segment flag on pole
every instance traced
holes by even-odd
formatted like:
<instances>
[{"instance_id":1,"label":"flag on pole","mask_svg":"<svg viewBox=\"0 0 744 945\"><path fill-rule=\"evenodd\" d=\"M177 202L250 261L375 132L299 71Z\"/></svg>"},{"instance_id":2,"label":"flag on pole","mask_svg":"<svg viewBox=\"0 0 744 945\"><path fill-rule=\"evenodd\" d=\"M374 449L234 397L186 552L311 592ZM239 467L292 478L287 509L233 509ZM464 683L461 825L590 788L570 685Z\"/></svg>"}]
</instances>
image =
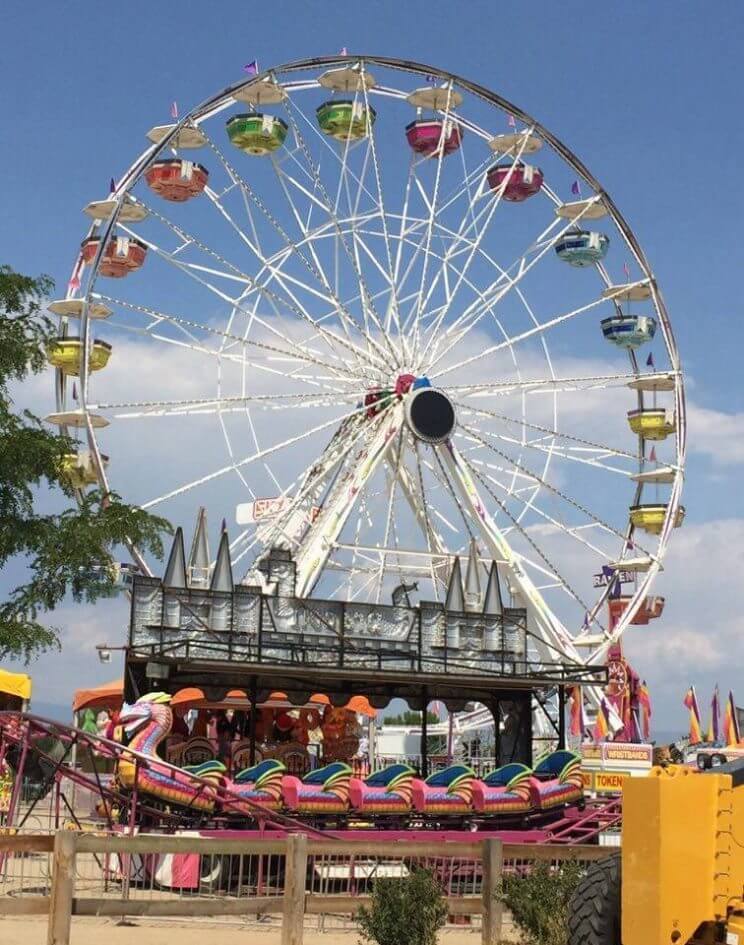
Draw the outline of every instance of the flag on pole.
<instances>
[{"instance_id":1,"label":"flag on pole","mask_svg":"<svg viewBox=\"0 0 744 945\"><path fill-rule=\"evenodd\" d=\"M689 728L689 741L690 745L699 744L702 740L701 718L697 699L694 686L691 686L686 693L683 703L690 713Z\"/></svg>"},{"instance_id":2,"label":"flag on pole","mask_svg":"<svg viewBox=\"0 0 744 945\"><path fill-rule=\"evenodd\" d=\"M575 737L582 738L586 728L582 694L580 686L574 686L569 689L570 706L569 727L570 734Z\"/></svg>"},{"instance_id":3,"label":"flag on pole","mask_svg":"<svg viewBox=\"0 0 744 945\"><path fill-rule=\"evenodd\" d=\"M348 56L347 46L346 48L344 45L340 51L340 55L343 56Z\"/></svg>"},{"instance_id":4,"label":"flag on pole","mask_svg":"<svg viewBox=\"0 0 744 945\"><path fill-rule=\"evenodd\" d=\"M727 700L724 714L723 729L723 739L727 747L738 746L740 741L740 734L738 722L737 711L733 695L730 690Z\"/></svg>"},{"instance_id":5,"label":"flag on pole","mask_svg":"<svg viewBox=\"0 0 744 945\"><path fill-rule=\"evenodd\" d=\"M626 277L627 278L631 277L630 276L630 269L626 261L623 265L623 270Z\"/></svg>"},{"instance_id":6,"label":"flag on pole","mask_svg":"<svg viewBox=\"0 0 744 945\"><path fill-rule=\"evenodd\" d=\"M605 698L603 697L597 709L597 714L593 731L593 741L598 742L606 740L609 733L609 723L605 709L607 704Z\"/></svg>"},{"instance_id":7,"label":"flag on pole","mask_svg":"<svg viewBox=\"0 0 744 945\"><path fill-rule=\"evenodd\" d=\"M172 119L177 120L179 116L178 105L176 101L173 101L171 104L170 113Z\"/></svg>"},{"instance_id":8,"label":"flag on pole","mask_svg":"<svg viewBox=\"0 0 744 945\"><path fill-rule=\"evenodd\" d=\"M257 75L259 70L258 67L258 63L256 59L246 64L243 68L246 73L250 75Z\"/></svg>"},{"instance_id":9,"label":"flag on pole","mask_svg":"<svg viewBox=\"0 0 744 945\"><path fill-rule=\"evenodd\" d=\"M77 383L73 382L71 396L72 394L72 400L76 402L77 402L78 398L76 384Z\"/></svg>"},{"instance_id":10,"label":"flag on pole","mask_svg":"<svg viewBox=\"0 0 744 945\"><path fill-rule=\"evenodd\" d=\"M509 114L507 121L508 125L512 128L516 128L516 120L514 115L513 114Z\"/></svg>"},{"instance_id":11,"label":"flag on pole","mask_svg":"<svg viewBox=\"0 0 744 945\"><path fill-rule=\"evenodd\" d=\"M655 365L654 361L653 354L654 353L650 352L646 360L646 366L653 368Z\"/></svg>"},{"instance_id":12,"label":"flag on pole","mask_svg":"<svg viewBox=\"0 0 744 945\"><path fill-rule=\"evenodd\" d=\"M651 462L655 462L657 461L657 457L656 453L655 448L656 447L652 446L649 456L649 461Z\"/></svg>"},{"instance_id":13,"label":"flag on pole","mask_svg":"<svg viewBox=\"0 0 744 945\"><path fill-rule=\"evenodd\" d=\"M711 715L710 724L707 735L707 741L716 742L720 739L720 701L718 685L716 683L711 702Z\"/></svg>"},{"instance_id":14,"label":"flag on pole","mask_svg":"<svg viewBox=\"0 0 744 945\"><path fill-rule=\"evenodd\" d=\"M425 81L430 84L435 84L437 81L437 77L433 75L429 74L428 73L425 77Z\"/></svg>"},{"instance_id":15,"label":"flag on pole","mask_svg":"<svg viewBox=\"0 0 744 945\"><path fill-rule=\"evenodd\" d=\"M574 180L571 186L571 193L576 196L580 196L581 192L580 188L580 184L578 180Z\"/></svg>"},{"instance_id":16,"label":"flag on pole","mask_svg":"<svg viewBox=\"0 0 744 945\"><path fill-rule=\"evenodd\" d=\"M113 177L111 177L110 180L110 193L114 193L116 190L116 185L115 181Z\"/></svg>"},{"instance_id":17,"label":"flag on pole","mask_svg":"<svg viewBox=\"0 0 744 945\"><path fill-rule=\"evenodd\" d=\"M641 720L641 736L644 741L648 742L650 738L650 722L652 714L652 708L650 694L646 681L644 679L638 689L637 697L640 708Z\"/></svg>"},{"instance_id":18,"label":"flag on pole","mask_svg":"<svg viewBox=\"0 0 744 945\"><path fill-rule=\"evenodd\" d=\"M71 279L68 282L68 289L70 292L77 291L80 287L80 281L77 275L73 275Z\"/></svg>"}]
</instances>

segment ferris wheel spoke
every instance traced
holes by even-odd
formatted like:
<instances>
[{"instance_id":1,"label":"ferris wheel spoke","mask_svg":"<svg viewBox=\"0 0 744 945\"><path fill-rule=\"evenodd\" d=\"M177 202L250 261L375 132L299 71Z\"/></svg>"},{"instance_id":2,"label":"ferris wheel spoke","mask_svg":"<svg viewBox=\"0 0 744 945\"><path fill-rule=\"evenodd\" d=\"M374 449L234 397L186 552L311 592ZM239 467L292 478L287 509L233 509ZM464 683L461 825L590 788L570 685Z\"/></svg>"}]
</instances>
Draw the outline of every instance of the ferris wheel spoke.
<instances>
[{"instance_id":1,"label":"ferris wheel spoke","mask_svg":"<svg viewBox=\"0 0 744 945\"><path fill-rule=\"evenodd\" d=\"M412 504L415 516L422 521L429 556L431 581L435 600L440 601L438 580L444 588L446 582L442 575L437 575L433 557L434 550L440 557L446 554L446 547L440 535L434 528L431 522L428 510L427 495L424 485L424 480L418 439L414 439L414 452L416 463L417 480L419 489L419 501Z\"/></svg>"},{"instance_id":2,"label":"ferris wheel spoke","mask_svg":"<svg viewBox=\"0 0 744 945\"><path fill-rule=\"evenodd\" d=\"M383 540L383 548L388 549L392 529L395 546L397 549L397 538L394 527L393 518L398 483L400 472L403 449L404 427L401 426L394 449L394 455L392 472L386 468L389 485L387 499L387 511L385 517L385 524ZM375 603L379 605L385 570L387 562L387 552L382 552L380 560L380 567L376 586Z\"/></svg>"},{"instance_id":3,"label":"ferris wheel spoke","mask_svg":"<svg viewBox=\"0 0 744 945\"><path fill-rule=\"evenodd\" d=\"M421 359L425 358L431 344L448 313L477 252L482 243L491 222L502 200L503 195L521 158L529 136L535 128L530 128L513 160L510 168L485 214L485 219L479 231L477 227L477 220L474 213L474 200L480 196L480 188L469 202L457 231L458 238L467 234L472 226L476 238L469 247L467 257L451 295L448 299L447 304L436 320L429 326L426 344L421 353ZM459 240L450 249L446 256L446 260L457 255ZM472 218L472 222L466 226L469 216Z\"/></svg>"},{"instance_id":4,"label":"ferris wheel spoke","mask_svg":"<svg viewBox=\"0 0 744 945\"><path fill-rule=\"evenodd\" d=\"M278 451L289 447L309 438L314 435L335 425L337 426L344 420L358 414L367 408L359 408L346 414L320 424L293 437L288 438L275 445L263 449L234 463L224 466L214 472L193 480L183 485L141 505L143 509L151 508L175 497L191 490L197 486L213 481L235 470L246 466Z\"/></svg>"},{"instance_id":5,"label":"ferris wheel spoke","mask_svg":"<svg viewBox=\"0 0 744 945\"><path fill-rule=\"evenodd\" d=\"M337 395L333 398L323 395L301 393L299 394L278 394L227 396L198 399L132 401L113 403L102 402L88 405L91 410L111 411L126 410L131 412L114 414L115 419L137 419L145 417L180 416L195 413L210 413L222 411L233 404L233 409L239 409L238 405L252 404L271 409L283 410L314 406L338 406L340 401L358 401L358 394Z\"/></svg>"},{"instance_id":6,"label":"ferris wheel spoke","mask_svg":"<svg viewBox=\"0 0 744 945\"><path fill-rule=\"evenodd\" d=\"M446 129L448 125L452 100L453 87L451 80L447 86L447 99L442 124L436 161L437 163L432 198L429 204L429 213L426 230L425 245L418 296L412 326L412 340L411 344L413 357L417 361L419 354L420 323L429 259L429 254L434 226L434 222L441 178L441 173L445 151L444 144Z\"/></svg>"},{"instance_id":7,"label":"ferris wheel spoke","mask_svg":"<svg viewBox=\"0 0 744 945\"><path fill-rule=\"evenodd\" d=\"M589 451L609 456L626 457L637 463L640 458L639 454L620 449L566 433L524 420L511 417L480 407L476 407L456 401L456 405L467 412L476 414L479 416L492 418L504 422L543 433L551 437L575 443Z\"/></svg>"},{"instance_id":8,"label":"ferris wheel spoke","mask_svg":"<svg viewBox=\"0 0 744 945\"><path fill-rule=\"evenodd\" d=\"M562 221L557 217L531 245L526 252L505 269L501 269L501 275L482 293L489 307L502 301L546 255L555 246L559 239L578 223L582 216L599 200L598 196L592 200L587 201L587 205L582 212L563 226L558 226ZM442 334L432 356L431 366L436 365L480 320L487 312L474 301L464 311ZM442 351L439 347L456 331L460 331L455 340ZM597 304L605 300L600 297Z\"/></svg>"},{"instance_id":9,"label":"ferris wheel spoke","mask_svg":"<svg viewBox=\"0 0 744 945\"><path fill-rule=\"evenodd\" d=\"M491 483L506 492L508 496L516 497L523 504L523 509L516 517L516 521L521 522L529 511L533 512L539 517L593 552L605 563L607 559L607 551L594 544L584 537L583 532L587 531L590 526L571 527L552 516L538 505L535 500L539 490L534 490L532 499L526 499L517 492L510 490L508 486L487 472L482 471L482 475ZM484 464L472 457L469 461L474 468L479 468Z\"/></svg>"},{"instance_id":10,"label":"ferris wheel spoke","mask_svg":"<svg viewBox=\"0 0 744 945\"><path fill-rule=\"evenodd\" d=\"M192 271L216 275L235 280L247 286L261 297L267 299L279 318L278 306L289 309L303 321L311 325L328 346L330 356L336 360L341 361L335 345L340 345L368 359L363 350L322 326L310 316L305 307L288 287L286 283L291 282L305 291L318 297L335 311L334 300L298 279L288 274L261 257L262 266L271 273L271 278L278 283L285 295L277 294L265 284L258 282L263 272L259 272L255 278L247 275L190 235L184 233L180 227L177 231L193 245L203 249L233 270L234 275L177 259L154 243L149 244L161 258L165 258L190 275L194 275ZM251 314L251 319L280 337L287 343L295 344L275 327L256 314L255 309ZM214 289L209 282L200 279L204 285ZM259 258L258 250L251 246L252 251ZM167 220L162 215L157 214L163 221Z\"/></svg>"},{"instance_id":11,"label":"ferris wheel spoke","mask_svg":"<svg viewBox=\"0 0 744 945\"><path fill-rule=\"evenodd\" d=\"M303 223L302 218L297 209L285 184L277 162L271 161L281 187L288 201L305 243L312 258L311 263L264 203L230 163L215 143L209 138L208 143L220 160L229 176L240 188L254 232L253 218L248 206L248 198L252 201L272 227L284 241L286 247L301 260L303 264L325 289L333 299L341 316L340 320L348 338L349 334L347 320L351 317L348 311L339 302L337 296L332 290L329 281L321 264L312 241L307 239L309 230L309 216L307 222ZM257 234L255 240L258 245Z\"/></svg>"},{"instance_id":12,"label":"ferris wheel spoke","mask_svg":"<svg viewBox=\"0 0 744 945\"><path fill-rule=\"evenodd\" d=\"M163 322L183 330L194 329L219 338L222 342L229 341L232 346L249 347L268 352L267 359L276 361L280 360L313 364L330 371L331 367L307 353L307 348L302 351L289 351L267 343L232 334L228 331L222 331L205 323L200 323L162 312L142 305L100 294L93 294L93 298L111 303L149 317L153 323L152 327L140 328L119 323L114 323L118 329L147 335L163 343L178 344L175 340L163 335L155 335L151 328ZM270 373L286 376L286 371L271 368L267 365L261 364L257 358L249 359L242 356L223 354L224 348L219 350L200 346L195 340L196 350L213 357L224 357ZM342 388L334 387L327 389L339 393L343 392ZM246 315L250 314L247 310L241 309Z\"/></svg>"},{"instance_id":13,"label":"ferris wheel spoke","mask_svg":"<svg viewBox=\"0 0 744 945\"><path fill-rule=\"evenodd\" d=\"M308 359L301 344L292 340L267 319L245 309L241 302L242 296L237 299L230 296L199 274L205 268L184 263L161 250L156 244L148 243L149 248L203 286L234 309L239 310L250 319L294 349L294 356L315 361L342 380L347 379L346 369L341 366L334 366L326 362L321 362L317 359ZM328 334L327 330L322 328L303 308L291 308L303 321L308 323L322 335ZM287 305L288 303L263 286L253 286L257 292L276 302ZM344 339L332 333L333 338L343 343Z\"/></svg>"},{"instance_id":14,"label":"ferris wheel spoke","mask_svg":"<svg viewBox=\"0 0 744 945\"><path fill-rule=\"evenodd\" d=\"M537 393L555 393L584 392L591 390L600 390L626 387L629 381L636 381L639 377L638 372L600 375L591 375L563 378L528 379L504 382L447 386L449 392L463 392L463 396L470 397L503 396L514 392ZM673 377L675 372L647 373L641 376L648 379ZM614 385L608 382L621 382Z\"/></svg>"},{"instance_id":15,"label":"ferris wheel spoke","mask_svg":"<svg viewBox=\"0 0 744 945\"><path fill-rule=\"evenodd\" d=\"M398 365L398 356L377 312L362 272L359 268L354 254L345 238L338 217L334 212L330 199L295 117L293 108L305 117L303 112L288 98L284 102L286 112L297 142L304 155L325 205L324 209L334 226L345 253L351 264L358 282L363 302L365 321L369 317L375 325L394 363ZM386 361L385 350L377 344L372 335L368 334L370 341ZM313 130L317 131L312 124L308 122Z\"/></svg>"},{"instance_id":16,"label":"ferris wheel spoke","mask_svg":"<svg viewBox=\"0 0 744 945\"><path fill-rule=\"evenodd\" d=\"M478 480L489 495L503 513L512 523L515 529L545 564L549 570L561 584L563 588L580 606L585 613L589 613L591 609L551 560L546 555L516 518L509 510L506 505L496 494L478 470L464 459L463 461L473 477ZM521 560L525 560L524 556L520 556Z\"/></svg>"},{"instance_id":17,"label":"ferris wheel spoke","mask_svg":"<svg viewBox=\"0 0 744 945\"><path fill-rule=\"evenodd\" d=\"M559 498L606 531L615 535L625 542L627 538L627 534L615 528L589 509L557 488L535 473L516 462L513 458L485 439L483 434L463 424L463 429L485 447L498 455L504 460L520 469L520 471L532 476L544 488ZM650 556L649 552L634 542L636 548Z\"/></svg>"}]
</instances>

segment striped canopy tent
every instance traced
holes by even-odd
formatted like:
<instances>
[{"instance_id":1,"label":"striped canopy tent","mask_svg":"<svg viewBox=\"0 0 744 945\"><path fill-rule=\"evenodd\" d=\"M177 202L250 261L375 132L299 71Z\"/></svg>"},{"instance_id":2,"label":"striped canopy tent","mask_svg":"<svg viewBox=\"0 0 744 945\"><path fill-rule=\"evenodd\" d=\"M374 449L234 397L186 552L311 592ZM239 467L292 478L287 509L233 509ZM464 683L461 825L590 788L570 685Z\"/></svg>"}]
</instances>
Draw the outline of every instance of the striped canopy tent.
<instances>
[{"instance_id":1,"label":"striped canopy tent","mask_svg":"<svg viewBox=\"0 0 744 945\"><path fill-rule=\"evenodd\" d=\"M123 700L123 679L118 679L94 688L75 690L72 707L74 712L89 708L119 708ZM244 690L230 690L224 700L217 702L210 702L200 688L185 688L174 694L171 705L186 708L208 708L212 709L229 708L240 708L250 704L247 694ZM376 710L364 696L352 696L343 707L349 710L372 718L376 717ZM297 708L288 699L285 693L274 692L260 705L275 708ZM311 707L330 705L330 698L324 694L312 694L306 706Z\"/></svg>"},{"instance_id":2,"label":"striped canopy tent","mask_svg":"<svg viewBox=\"0 0 744 945\"><path fill-rule=\"evenodd\" d=\"M31 700L32 685L32 681L29 675L22 673L14 673L0 668L0 696L4 696L19 700L23 703L27 703Z\"/></svg>"}]
</instances>

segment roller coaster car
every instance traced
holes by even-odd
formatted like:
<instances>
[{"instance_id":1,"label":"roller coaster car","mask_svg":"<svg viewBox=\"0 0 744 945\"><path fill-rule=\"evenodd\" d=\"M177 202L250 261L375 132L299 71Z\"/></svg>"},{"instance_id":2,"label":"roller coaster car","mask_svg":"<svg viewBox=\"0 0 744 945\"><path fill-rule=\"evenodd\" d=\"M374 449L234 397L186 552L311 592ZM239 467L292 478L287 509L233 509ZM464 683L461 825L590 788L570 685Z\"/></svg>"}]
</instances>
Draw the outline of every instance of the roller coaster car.
<instances>
[{"instance_id":1,"label":"roller coaster car","mask_svg":"<svg viewBox=\"0 0 744 945\"><path fill-rule=\"evenodd\" d=\"M334 762L304 775L302 780L290 775L284 777L282 783L282 795L285 807L289 810L317 814L337 814L346 812L349 805L350 778L352 771L350 766L342 762Z\"/></svg>"},{"instance_id":2,"label":"roller coaster car","mask_svg":"<svg viewBox=\"0 0 744 945\"><path fill-rule=\"evenodd\" d=\"M622 854L593 864L575 893L569 911L569 945L669 945L686 945L691 942L739 944L744 942L744 759L701 770L684 766L654 767L647 778L630 778L624 783Z\"/></svg>"},{"instance_id":3,"label":"roller coaster car","mask_svg":"<svg viewBox=\"0 0 744 945\"><path fill-rule=\"evenodd\" d=\"M412 784L415 772L410 766L401 763L391 765L381 770L374 772L364 779L351 778L349 784L349 797L351 806L356 812L374 814L393 814L408 813L412 806Z\"/></svg>"},{"instance_id":4,"label":"roller coaster car","mask_svg":"<svg viewBox=\"0 0 744 945\"><path fill-rule=\"evenodd\" d=\"M473 812L472 801L472 791L475 780L475 772L465 764L455 764L431 775L425 781L418 779L411 779L413 805L416 811L426 814L469 814Z\"/></svg>"},{"instance_id":5,"label":"roller coaster car","mask_svg":"<svg viewBox=\"0 0 744 945\"><path fill-rule=\"evenodd\" d=\"M475 811L487 815L504 815L526 813L537 807L537 791L533 782L532 771L528 766L517 763L511 763L498 768L481 780L476 780L472 787L472 800Z\"/></svg>"},{"instance_id":6,"label":"roller coaster car","mask_svg":"<svg viewBox=\"0 0 744 945\"><path fill-rule=\"evenodd\" d=\"M228 785L232 794L255 804L259 804L270 810L280 810L283 804L282 795L283 780L287 768L282 762L274 759L267 759L240 771ZM235 802L225 801L225 811L226 815L250 815L253 811L249 805L242 805Z\"/></svg>"},{"instance_id":7,"label":"roller coaster car","mask_svg":"<svg viewBox=\"0 0 744 945\"><path fill-rule=\"evenodd\" d=\"M535 791L535 807L542 812L556 807L574 803L583 800L583 784L580 771L581 759L579 755L566 750L559 750L548 755L535 766L532 773Z\"/></svg>"}]
</instances>

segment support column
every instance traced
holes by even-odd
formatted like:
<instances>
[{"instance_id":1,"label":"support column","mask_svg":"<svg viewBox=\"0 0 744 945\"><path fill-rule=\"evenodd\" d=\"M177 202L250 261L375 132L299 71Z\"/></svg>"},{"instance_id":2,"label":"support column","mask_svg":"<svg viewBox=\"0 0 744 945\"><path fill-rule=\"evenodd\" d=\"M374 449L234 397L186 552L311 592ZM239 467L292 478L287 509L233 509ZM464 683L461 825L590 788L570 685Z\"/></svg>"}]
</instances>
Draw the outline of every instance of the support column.
<instances>
[{"instance_id":1,"label":"support column","mask_svg":"<svg viewBox=\"0 0 744 945\"><path fill-rule=\"evenodd\" d=\"M497 768L502 765L501 752L501 731L500 720L501 713L500 711L501 701L499 697L495 697L492 701L491 710L494 723L494 754L495 762L494 767Z\"/></svg>"},{"instance_id":2,"label":"support column","mask_svg":"<svg viewBox=\"0 0 744 945\"><path fill-rule=\"evenodd\" d=\"M249 700L251 704L251 711L249 727L249 738L250 742L249 749L249 766L254 766L256 762L256 742L257 700L257 684L256 677L251 677L249 693Z\"/></svg>"},{"instance_id":3,"label":"support column","mask_svg":"<svg viewBox=\"0 0 744 945\"><path fill-rule=\"evenodd\" d=\"M566 700L565 687L559 684L558 689L558 748L561 750L566 748Z\"/></svg>"},{"instance_id":4,"label":"support column","mask_svg":"<svg viewBox=\"0 0 744 945\"><path fill-rule=\"evenodd\" d=\"M428 777L428 724L427 719L428 697L428 692L425 687L422 691L423 708L422 711L421 736L421 744L420 748L421 762L421 775L424 780Z\"/></svg>"}]
</instances>

